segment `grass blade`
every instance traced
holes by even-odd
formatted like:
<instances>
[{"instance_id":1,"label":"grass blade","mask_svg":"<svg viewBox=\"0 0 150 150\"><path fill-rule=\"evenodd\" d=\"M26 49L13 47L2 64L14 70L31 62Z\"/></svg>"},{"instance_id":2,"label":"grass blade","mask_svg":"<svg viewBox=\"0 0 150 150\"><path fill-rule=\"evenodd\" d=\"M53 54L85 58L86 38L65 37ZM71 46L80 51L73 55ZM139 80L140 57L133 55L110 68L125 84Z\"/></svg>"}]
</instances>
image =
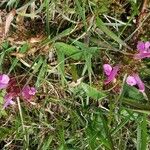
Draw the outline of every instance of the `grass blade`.
<instances>
[{"instance_id":1,"label":"grass blade","mask_svg":"<svg viewBox=\"0 0 150 150\"><path fill-rule=\"evenodd\" d=\"M147 148L147 127L146 114L143 114L145 115L141 115L143 116L139 118L139 121L137 131L137 150L146 150Z\"/></svg>"},{"instance_id":2,"label":"grass blade","mask_svg":"<svg viewBox=\"0 0 150 150\"><path fill-rule=\"evenodd\" d=\"M98 17L97 18L96 22L98 27L106 34L110 37L115 41L119 43L119 44L124 46L127 47L126 43L117 36L117 35L107 28L103 21Z\"/></svg>"}]
</instances>

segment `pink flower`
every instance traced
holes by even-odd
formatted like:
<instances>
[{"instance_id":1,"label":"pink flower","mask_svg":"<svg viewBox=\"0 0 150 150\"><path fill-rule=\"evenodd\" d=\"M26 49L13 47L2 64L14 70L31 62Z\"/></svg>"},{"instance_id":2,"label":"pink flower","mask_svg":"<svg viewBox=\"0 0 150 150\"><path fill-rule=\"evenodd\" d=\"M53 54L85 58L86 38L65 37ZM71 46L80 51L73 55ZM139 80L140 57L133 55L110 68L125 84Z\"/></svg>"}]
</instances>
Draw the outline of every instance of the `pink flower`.
<instances>
[{"instance_id":1,"label":"pink flower","mask_svg":"<svg viewBox=\"0 0 150 150\"><path fill-rule=\"evenodd\" d=\"M28 86L30 85L25 86L21 91L21 84L18 84L15 78L11 78L11 80L8 76L8 75L3 74L1 75L0 76L0 89L5 89L6 87L6 95L4 96L4 100L5 100L3 108L4 108L4 109L15 102L13 100L17 99L15 98L17 97L21 97L21 95L23 99L30 100L32 99L36 92L36 89L33 87Z\"/></svg>"},{"instance_id":2,"label":"pink flower","mask_svg":"<svg viewBox=\"0 0 150 150\"><path fill-rule=\"evenodd\" d=\"M128 76L126 80L126 83L131 86L137 85L139 89L140 92L144 92L145 90L145 86L143 82L140 78L138 74L133 74L132 76Z\"/></svg>"},{"instance_id":3,"label":"pink flower","mask_svg":"<svg viewBox=\"0 0 150 150\"><path fill-rule=\"evenodd\" d=\"M14 100L17 96L21 96L21 94L23 98L30 101L32 99L36 92L36 89L34 87L30 87L29 85L26 86L20 91L19 87L15 86L14 84L14 87L12 83L11 88L12 87L11 89L7 89L7 93L4 98L5 102L3 107L4 109L9 106L9 105L14 104L13 98ZM15 82L11 82L13 83Z\"/></svg>"},{"instance_id":4,"label":"pink flower","mask_svg":"<svg viewBox=\"0 0 150 150\"><path fill-rule=\"evenodd\" d=\"M119 69L119 66L112 67L108 64L104 64L103 67L105 75L106 73L107 79L103 82L106 84L107 84L113 81L115 78Z\"/></svg>"},{"instance_id":5,"label":"pink flower","mask_svg":"<svg viewBox=\"0 0 150 150\"><path fill-rule=\"evenodd\" d=\"M150 51L150 42L148 41L146 42L145 43L145 50Z\"/></svg>"},{"instance_id":6,"label":"pink flower","mask_svg":"<svg viewBox=\"0 0 150 150\"><path fill-rule=\"evenodd\" d=\"M133 76L135 79L137 83L138 88L139 86L139 91L144 92L145 90L145 86L143 82L140 78L138 74L134 74Z\"/></svg>"},{"instance_id":7,"label":"pink flower","mask_svg":"<svg viewBox=\"0 0 150 150\"><path fill-rule=\"evenodd\" d=\"M128 76L126 80L127 84L133 86L137 84L137 83L134 77L132 76Z\"/></svg>"},{"instance_id":8,"label":"pink flower","mask_svg":"<svg viewBox=\"0 0 150 150\"><path fill-rule=\"evenodd\" d=\"M137 59L150 58L150 42L149 41L145 42L139 41L137 45L137 50L138 48L139 53L134 55L134 58Z\"/></svg>"},{"instance_id":9,"label":"pink flower","mask_svg":"<svg viewBox=\"0 0 150 150\"><path fill-rule=\"evenodd\" d=\"M134 58L137 59L150 58L150 52L146 52L148 53L139 53L134 55Z\"/></svg>"},{"instance_id":10,"label":"pink flower","mask_svg":"<svg viewBox=\"0 0 150 150\"><path fill-rule=\"evenodd\" d=\"M4 98L5 102L3 108L4 109L10 105L15 103L14 102L12 99L13 99L13 95L11 94L6 94Z\"/></svg>"},{"instance_id":11,"label":"pink flower","mask_svg":"<svg viewBox=\"0 0 150 150\"><path fill-rule=\"evenodd\" d=\"M146 51L145 50L145 43L142 41L138 41L137 48L139 51L140 52Z\"/></svg>"},{"instance_id":12,"label":"pink flower","mask_svg":"<svg viewBox=\"0 0 150 150\"><path fill-rule=\"evenodd\" d=\"M9 76L5 74L1 74L3 75L0 75L0 89L5 89L7 87L10 80Z\"/></svg>"},{"instance_id":13,"label":"pink flower","mask_svg":"<svg viewBox=\"0 0 150 150\"><path fill-rule=\"evenodd\" d=\"M103 67L103 69L106 75L109 76L112 70L112 67L108 64L104 64Z\"/></svg>"},{"instance_id":14,"label":"pink flower","mask_svg":"<svg viewBox=\"0 0 150 150\"><path fill-rule=\"evenodd\" d=\"M31 87L28 85L26 86L22 89L22 94L23 98L27 100L31 100L35 94L36 93L36 89L33 87Z\"/></svg>"}]
</instances>

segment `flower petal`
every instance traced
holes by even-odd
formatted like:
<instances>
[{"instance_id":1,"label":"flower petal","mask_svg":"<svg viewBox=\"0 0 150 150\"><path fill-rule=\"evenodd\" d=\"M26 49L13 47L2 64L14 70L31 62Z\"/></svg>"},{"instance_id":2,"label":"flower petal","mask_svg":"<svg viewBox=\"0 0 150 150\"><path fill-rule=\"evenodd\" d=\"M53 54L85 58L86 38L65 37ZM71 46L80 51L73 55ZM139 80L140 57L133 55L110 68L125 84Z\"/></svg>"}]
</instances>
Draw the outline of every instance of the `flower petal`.
<instances>
[{"instance_id":1,"label":"flower petal","mask_svg":"<svg viewBox=\"0 0 150 150\"><path fill-rule=\"evenodd\" d=\"M33 87L31 87L29 91L30 96L31 95L35 95L36 91L37 90Z\"/></svg>"},{"instance_id":2,"label":"flower petal","mask_svg":"<svg viewBox=\"0 0 150 150\"><path fill-rule=\"evenodd\" d=\"M4 98L5 100L5 102L3 108L4 109L10 105L15 103L12 101L13 97L11 94L6 94Z\"/></svg>"},{"instance_id":3,"label":"flower petal","mask_svg":"<svg viewBox=\"0 0 150 150\"><path fill-rule=\"evenodd\" d=\"M36 93L36 89L33 87L31 87L28 85L26 86L22 89L22 94L23 98L27 100L31 100L32 98Z\"/></svg>"},{"instance_id":4,"label":"flower petal","mask_svg":"<svg viewBox=\"0 0 150 150\"><path fill-rule=\"evenodd\" d=\"M137 84L137 82L133 76L128 76L126 80L126 83L131 86L133 86Z\"/></svg>"},{"instance_id":5,"label":"flower petal","mask_svg":"<svg viewBox=\"0 0 150 150\"><path fill-rule=\"evenodd\" d=\"M3 89L7 87L10 80L9 76L5 74L1 74L3 75L0 75L0 89Z\"/></svg>"},{"instance_id":6,"label":"flower petal","mask_svg":"<svg viewBox=\"0 0 150 150\"><path fill-rule=\"evenodd\" d=\"M0 83L0 89L4 89L7 88L8 84L4 84Z\"/></svg>"},{"instance_id":7,"label":"flower petal","mask_svg":"<svg viewBox=\"0 0 150 150\"><path fill-rule=\"evenodd\" d=\"M147 51L150 47L150 42L148 41L146 42L145 43L145 48Z\"/></svg>"},{"instance_id":8,"label":"flower petal","mask_svg":"<svg viewBox=\"0 0 150 150\"><path fill-rule=\"evenodd\" d=\"M134 55L134 59L141 59L146 58L150 58L150 52L146 52L148 53L139 53Z\"/></svg>"},{"instance_id":9,"label":"flower petal","mask_svg":"<svg viewBox=\"0 0 150 150\"><path fill-rule=\"evenodd\" d=\"M143 82L140 78L138 74L134 74L133 76L135 79L139 88L140 93L141 92L144 92L145 90L145 86Z\"/></svg>"},{"instance_id":10,"label":"flower petal","mask_svg":"<svg viewBox=\"0 0 150 150\"><path fill-rule=\"evenodd\" d=\"M115 66L114 68L113 66L113 69L108 77L106 81L103 82L106 84L107 84L113 81L115 78L119 69L119 66Z\"/></svg>"},{"instance_id":11,"label":"flower petal","mask_svg":"<svg viewBox=\"0 0 150 150\"><path fill-rule=\"evenodd\" d=\"M112 69L111 65L107 64L104 64L103 67L104 72L108 77L111 73Z\"/></svg>"},{"instance_id":12,"label":"flower petal","mask_svg":"<svg viewBox=\"0 0 150 150\"><path fill-rule=\"evenodd\" d=\"M142 53L145 49L145 43L142 41L138 41L137 48L139 51L140 52Z\"/></svg>"}]
</instances>

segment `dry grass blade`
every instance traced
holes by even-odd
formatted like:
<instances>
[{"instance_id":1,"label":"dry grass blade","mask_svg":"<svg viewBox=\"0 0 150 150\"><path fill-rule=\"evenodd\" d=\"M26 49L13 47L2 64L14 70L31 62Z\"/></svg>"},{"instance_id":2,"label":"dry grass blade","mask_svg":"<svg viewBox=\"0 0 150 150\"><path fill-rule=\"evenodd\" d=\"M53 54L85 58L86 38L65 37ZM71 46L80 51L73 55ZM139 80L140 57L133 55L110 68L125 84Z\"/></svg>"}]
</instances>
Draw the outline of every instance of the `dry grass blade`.
<instances>
[{"instance_id":1,"label":"dry grass blade","mask_svg":"<svg viewBox=\"0 0 150 150\"><path fill-rule=\"evenodd\" d=\"M13 20L16 13L16 12L17 11L13 10L6 16L5 28L4 32L4 36L6 36L6 35L9 31L11 23Z\"/></svg>"}]
</instances>

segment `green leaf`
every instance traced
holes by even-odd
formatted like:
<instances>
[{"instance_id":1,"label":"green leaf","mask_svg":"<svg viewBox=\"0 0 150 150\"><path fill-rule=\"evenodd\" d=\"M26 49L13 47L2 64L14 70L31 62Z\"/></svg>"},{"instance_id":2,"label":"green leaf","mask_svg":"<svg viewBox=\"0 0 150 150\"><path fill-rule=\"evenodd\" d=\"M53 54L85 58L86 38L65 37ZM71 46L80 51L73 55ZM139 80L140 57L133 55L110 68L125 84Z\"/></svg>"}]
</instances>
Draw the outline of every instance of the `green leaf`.
<instances>
[{"instance_id":1,"label":"green leaf","mask_svg":"<svg viewBox=\"0 0 150 150\"><path fill-rule=\"evenodd\" d=\"M68 28L65 30L64 30L53 38L51 38L49 37L44 40L41 44L44 46L54 42L57 40L63 39L62 38L67 36L74 32L75 30L76 32L75 27L76 26L71 26L73 27Z\"/></svg>"},{"instance_id":2,"label":"green leaf","mask_svg":"<svg viewBox=\"0 0 150 150\"><path fill-rule=\"evenodd\" d=\"M59 53L63 53L65 55L70 57L75 60L80 60L82 56L82 54L83 52L74 46L66 44L62 42L58 42L54 44L54 45Z\"/></svg>"},{"instance_id":3,"label":"green leaf","mask_svg":"<svg viewBox=\"0 0 150 150\"><path fill-rule=\"evenodd\" d=\"M97 47L90 47L86 45L86 44L79 41L76 41L73 39L70 40L78 47L82 50L85 51L83 52L87 54L86 55L90 54L95 55L99 53L99 48Z\"/></svg>"},{"instance_id":4,"label":"green leaf","mask_svg":"<svg viewBox=\"0 0 150 150\"><path fill-rule=\"evenodd\" d=\"M0 70L2 73L3 64L5 53L2 53L0 57Z\"/></svg>"},{"instance_id":5,"label":"green leaf","mask_svg":"<svg viewBox=\"0 0 150 150\"><path fill-rule=\"evenodd\" d=\"M34 63L33 68L33 74L37 73L40 69L41 65L42 67L43 62L43 58L41 57L38 58L40 59L36 60L38 61Z\"/></svg>"},{"instance_id":6,"label":"green leaf","mask_svg":"<svg viewBox=\"0 0 150 150\"><path fill-rule=\"evenodd\" d=\"M106 137L108 140L109 144L111 148L111 150L114 150L114 146L112 136L110 132L110 129L108 125L107 119L105 115L101 114L101 117L103 121L103 127L105 131Z\"/></svg>"},{"instance_id":7,"label":"green leaf","mask_svg":"<svg viewBox=\"0 0 150 150\"><path fill-rule=\"evenodd\" d=\"M84 25L85 31L87 28L86 18L85 13L85 1L83 1L75 0L75 3L77 7L77 12L82 19ZM81 4L82 1L82 6Z\"/></svg>"},{"instance_id":8,"label":"green leaf","mask_svg":"<svg viewBox=\"0 0 150 150\"><path fill-rule=\"evenodd\" d=\"M20 53L24 53L27 52L28 48L29 50L29 46L26 42L25 44L23 44L21 48L19 50Z\"/></svg>"},{"instance_id":9,"label":"green leaf","mask_svg":"<svg viewBox=\"0 0 150 150\"><path fill-rule=\"evenodd\" d=\"M99 91L95 88L92 87L85 83L81 83L81 85L80 85L87 95L88 96L96 100L99 100L104 98L105 96L106 98L106 94L104 92L100 91Z\"/></svg>"},{"instance_id":10,"label":"green leaf","mask_svg":"<svg viewBox=\"0 0 150 150\"><path fill-rule=\"evenodd\" d=\"M39 87L45 77L47 70L47 66L46 59L44 59L42 63L43 63L41 67L38 75L37 80L35 84L36 87ZM40 64L41 64L41 63L40 62Z\"/></svg>"},{"instance_id":11,"label":"green leaf","mask_svg":"<svg viewBox=\"0 0 150 150\"><path fill-rule=\"evenodd\" d=\"M25 44L23 44L21 48L19 50L20 53L24 53L28 50L29 46L26 42ZM9 73L13 70L18 63L19 60L16 58L14 60L13 58L12 64L9 70Z\"/></svg>"},{"instance_id":12,"label":"green leaf","mask_svg":"<svg viewBox=\"0 0 150 150\"><path fill-rule=\"evenodd\" d=\"M144 111L142 112L146 111L150 112L150 108L148 104L144 104L140 103L139 102L132 99L127 98L123 98L122 101L123 104L128 106L131 107L131 108L136 110L137 109Z\"/></svg>"},{"instance_id":13,"label":"green leaf","mask_svg":"<svg viewBox=\"0 0 150 150\"><path fill-rule=\"evenodd\" d=\"M11 134L12 130L10 128L0 127L0 139L4 139L5 138L9 135Z\"/></svg>"},{"instance_id":14,"label":"green leaf","mask_svg":"<svg viewBox=\"0 0 150 150\"><path fill-rule=\"evenodd\" d=\"M50 27L49 23L50 19L50 15L49 6L50 0L45 0L45 4L46 12L46 30L48 35L50 35Z\"/></svg>"},{"instance_id":15,"label":"green leaf","mask_svg":"<svg viewBox=\"0 0 150 150\"><path fill-rule=\"evenodd\" d=\"M72 76L73 81L77 81L78 77L79 79L77 69L76 65L72 64L70 67L71 67L70 71Z\"/></svg>"},{"instance_id":16,"label":"green leaf","mask_svg":"<svg viewBox=\"0 0 150 150\"><path fill-rule=\"evenodd\" d=\"M58 64L58 70L61 76L61 80L63 87L65 82L66 82L65 75L64 62L65 57L64 59L64 53L59 51L57 51L57 52L58 59L57 57L58 61L59 66Z\"/></svg>"},{"instance_id":17,"label":"green leaf","mask_svg":"<svg viewBox=\"0 0 150 150\"><path fill-rule=\"evenodd\" d=\"M6 41L2 43L1 46L4 50L8 49L9 45L9 43L10 42Z\"/></svg>"},{"instance_id":18,"label":"green leaf","mask_svg":"<svg viewBox=\"0 0 150 150\"><path fill-rule=\"evenodd\" d=\"M125 94L125 97L130 98L134 100L142 101L140 100L144 99L143 94L140 92L139 91L137 88L131 86L125 85L124 89L125 91L124 90Z\"/></svg>"},{"instance_id":19,"label":"green leaf","mask_svg":"<svg viewBox=\"0 0 150 150\"><path fill-rule=\"evenodd\" d=\"M43 143L42 149L45 150L49 150L50 145L53 139L53 136L49 136L47 139L47 141L46 139Z\"/></svg>"},{"instance_id":20,"label":"green leaf","mask_svg":"<svg viewBox=\"0 0 150 150\"><path fill-rule=\"evenodd\" d=\"M146 114L143 115L143 116L139 118L139 122L137 130L137 150L146 150L147 148L147 127Z\"/></svg>"}]
</instances>

